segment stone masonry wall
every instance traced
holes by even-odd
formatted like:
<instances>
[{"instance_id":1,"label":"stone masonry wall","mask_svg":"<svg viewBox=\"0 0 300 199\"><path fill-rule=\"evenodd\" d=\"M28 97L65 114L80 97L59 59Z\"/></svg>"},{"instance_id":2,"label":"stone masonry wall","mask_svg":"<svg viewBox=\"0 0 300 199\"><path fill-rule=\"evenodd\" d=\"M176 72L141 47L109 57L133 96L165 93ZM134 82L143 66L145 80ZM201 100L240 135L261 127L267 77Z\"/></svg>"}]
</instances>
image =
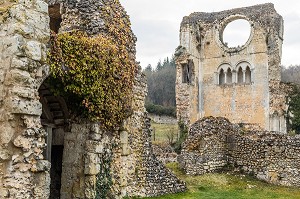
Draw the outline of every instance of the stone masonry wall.
<instances>
[{"instance_id":1,"label":"stone masonry wall","mask_svg":"<svg viewBox=\"0 0 300 199\"><path fill-rule=\"evenodd\" d=\"M48 4L41 0L24 0L10 1L6 0L0 2L0 100L0 198L24 199L29 198L35 198L40 199L49 198L50 188L50 162L42 155L46 145L45 139L47 135L41 124L42 105L39 101L38 89L49 74L49 69L46 64L46 46L50 36ZM112 176L112 185L108 198L120 198L124 196L152 196L182 191L186 189L185 184L179 180L155 158L152 152L148 117L145 112L144 103L146 91L146 83L144 75L139 71L136 75L136 79L134 87L133 115L124 122L124 126L114 132L106 132L101 130L97 124L79 118L71 120L67 117L68 125L64 127L62 140L64 144L60 198L95 198L96 192L99 187L96 187L97 181L102 179L101 169L107 168ZM99 7L104 6L110 6L113 1L69 0L63 2L60 9L62 16L62 25L59 31L68 31L76 29L84 30L91 35L105 34L106 30ZM135 37L132 32L131 39L126 46L135 60ZM126 16L126 12L119 3L114 7ZM62 1L50 1L51 5ZM107 163L111 159L111 164Z\"/></svg>"},{"instance_id":2,"label":"stone masonry wall","mask_svg":"<svg viewBox=\"0 0 300 199\"><path fill-rule=\"evenodd\" d=\"M139 72L136 77L136 82L134 89L135 98L133 101L133 115L125 121L124 130L125 130L121 135L121 145L120 160L121 164L120 171L121 191L121 196L156 196L168 193L175 193L187 190L185 184L181 181L157 159L153 152L151 140L150 120L147 115L144 105L146 94L146 82L145 75Z\"/></svg>"},{"instance_id":3,"label":"stone masonry wall","mask_svg":"<svg viewBox=\"0 0 300 199\"><path fill-rule=\"evenodd\" d=\"M240 125L230 123L226 118L218 118L208 117L200 120L191 126L188 138L184 143L182 152L178 159L181 166L187 174L196 175L210 172L214 172L225 169L232 169L241 171L271 183L287 186L300 186L300 176L299 172L300 166L300 136L290 136L280 133L261 131L257 128L247 125L240 124Z\"/></svg>"},{"instance_id":4,"label":"stone masonry wall","mask_svg":"<svg viewBox=\"0 0 300 199\"><path fill-rule=\"evenodd\" d=\"M276 11L273 4L268 3L253 6L210 13L198 12L193 13L183 18L180 29L180 45L175 52L177 69L176 88L177 118L189 125L201 118L206 116L225 117L235 123L256 123L266 130L275 131L286 132L286 125L285 116L287 109L285 98L286 94L280 85L281 78L280 74L281 50L283 38L283 19ZM236 47L228 47L223 38L223 31L229 23L238 19L246 20L249 24L250 30L250 36L247 42ZM250 70L251 76L248 82L244 79L242 83L238 81L238 74L240 66L245 73L247 65ZM220 76L222 69L226 74L230 68L231 81L221 83ZM186 65L190 65L189 69L190 73L189 82L185 82L186 73L184 72Z\"/></svg>"},{"instance_id":5,"label":"stone masonry wall","mask_svg":"<svg viewBox=\"0 0 300 199\"><path fill-rule=\"evenodd\" d=\"M45 146L45 138L46 134L41 125L40 116L42 112L42 108L39 102L38 89L43 77L47 76L47 67L45 66L46 56L46 44L49 38L49 27L48 6L46 2L42 0L19 0L13 1L5 0L0 2L0 105L0 198L26 199L27 198L48 198L49 194L49 186L50 180L49 173L50 165L48 161L44 160L42 153Z\"/></svg>"}]
</instances>

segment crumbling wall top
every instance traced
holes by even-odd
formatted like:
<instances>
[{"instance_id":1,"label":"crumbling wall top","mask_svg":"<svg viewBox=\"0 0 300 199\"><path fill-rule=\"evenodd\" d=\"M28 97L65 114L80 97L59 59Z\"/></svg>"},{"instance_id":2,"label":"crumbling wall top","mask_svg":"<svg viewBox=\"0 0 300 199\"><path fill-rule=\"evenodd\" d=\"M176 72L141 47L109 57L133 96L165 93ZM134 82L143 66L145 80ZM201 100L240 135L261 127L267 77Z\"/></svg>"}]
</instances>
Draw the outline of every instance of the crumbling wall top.
<instances>
[{"instance_id":1,"label":"crumbling wall top","mask_svg":"<svg viewBox=\"0 0 300 199\"><path fill-rule=\"evenodd\" d=\"M263 27L267 30L270 28L280 35L282 25L282 16L277 13L274 7L274 4L270 3L261 4L248 7L236 8L234 9L217 12L208 13L204 12L195 12L189 15L184 17L181 23L181 28L187 25L192 25L201 24L210 28L215 24L219 23L230 16L235 15L240 16L244 16L248 19L253 22L257 22Z\"/></svg>"}]
</instances>

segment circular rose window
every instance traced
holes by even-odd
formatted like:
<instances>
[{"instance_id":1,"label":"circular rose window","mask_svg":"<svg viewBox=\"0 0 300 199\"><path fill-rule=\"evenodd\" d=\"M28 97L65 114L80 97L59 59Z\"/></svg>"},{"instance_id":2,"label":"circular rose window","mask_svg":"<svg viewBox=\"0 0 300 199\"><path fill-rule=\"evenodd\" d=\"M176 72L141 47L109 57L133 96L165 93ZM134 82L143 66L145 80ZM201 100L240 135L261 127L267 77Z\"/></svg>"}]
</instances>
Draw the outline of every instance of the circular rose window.
<instances>
[{"instance_id":1,"label":"circular rose window","mask_svg":"<svg viewBox=\"0 0 300 199\"><path fill-rule=\"evenodd\" d=\"M249 38L251 34L251 27L248 21L244 19L238 19L228 23L223 32L222 39L223 44L229 48L241 47L241 46L245 45Z\"/></svg>"}]
</instances>

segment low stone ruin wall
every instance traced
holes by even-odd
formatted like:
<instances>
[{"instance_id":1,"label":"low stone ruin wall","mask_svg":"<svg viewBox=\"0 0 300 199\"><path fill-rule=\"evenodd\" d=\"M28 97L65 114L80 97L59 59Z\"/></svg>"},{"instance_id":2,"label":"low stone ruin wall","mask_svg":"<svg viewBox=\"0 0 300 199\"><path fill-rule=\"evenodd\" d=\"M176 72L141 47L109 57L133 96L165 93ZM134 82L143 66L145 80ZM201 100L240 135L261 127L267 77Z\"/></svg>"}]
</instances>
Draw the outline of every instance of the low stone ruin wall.
<instances>
[{"instance_id":1,"label":"low stone ruin wall","mask_svg":"<svg viewBox=\"0 0 300 199\"><path fill-rule=\"evenodd\" d=\"M170 163L173 162L177 162L177 159L178 155L174 150L171 145L167 144L153 144L153 151L159 161L160 161L164 164Z\"/></svg>"},{"instance_id":2,"label":"low stone ruin wall","mask_svg":"<svg viewBox=\"0 0 300 199\"><path fill-rule=\"evenodd\" d=\"M208 117L200 120L191 126L188 139L183 144L183 149L181 154L178 158L180 165L187 174L196 175L212 172L225 169L232 169L241 171L254 176L262 180L275 184L290 186L300 186L300 136L290 136L283 134L272 132L259 131L253 128L249 129L245 126L230 123L226 118L218 118Z\"/></svg>"},{"instance_id":3,"label":"low stone ruin wall","mask_svg":"<svg viewBox=\"0 0 300 199\"><path fill-rule=\"evenodd\" d=\"M173 117L161 115L149 114L149 116L153 122L161 124L177 124L177 121L176 117Z\"/></svg>"}]
</instances>

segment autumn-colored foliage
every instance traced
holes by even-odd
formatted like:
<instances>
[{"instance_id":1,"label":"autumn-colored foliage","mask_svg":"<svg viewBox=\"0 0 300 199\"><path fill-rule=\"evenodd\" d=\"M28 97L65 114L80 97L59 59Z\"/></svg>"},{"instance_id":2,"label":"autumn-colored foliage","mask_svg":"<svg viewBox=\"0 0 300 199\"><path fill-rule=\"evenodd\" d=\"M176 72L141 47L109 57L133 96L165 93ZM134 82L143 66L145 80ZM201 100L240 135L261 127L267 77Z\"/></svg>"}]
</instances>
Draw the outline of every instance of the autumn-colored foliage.
<instances>
[{"instance_id":1,"label":"autumn-colored foliage","mask_svg":"<svg viewBox=\"0 0 300 199\"><path fill-rule=\"evenodd\" d=\"M78 114L82 114L88 118L101 123L104 128L111 128L121 123L129 114L131 109L132 89L135 71L135 66L130 59L126 50L121 50L122 46L116 45L112 40L105 36L99 35L94 37L90 37L81 32L73 32L71 33L65 33L57 35L53 33L51 40L51 52L49 56L49 60L51 71L50 81L53 88L58 95L64 96L72 111Z\"/></svg>"}]
</instances>

